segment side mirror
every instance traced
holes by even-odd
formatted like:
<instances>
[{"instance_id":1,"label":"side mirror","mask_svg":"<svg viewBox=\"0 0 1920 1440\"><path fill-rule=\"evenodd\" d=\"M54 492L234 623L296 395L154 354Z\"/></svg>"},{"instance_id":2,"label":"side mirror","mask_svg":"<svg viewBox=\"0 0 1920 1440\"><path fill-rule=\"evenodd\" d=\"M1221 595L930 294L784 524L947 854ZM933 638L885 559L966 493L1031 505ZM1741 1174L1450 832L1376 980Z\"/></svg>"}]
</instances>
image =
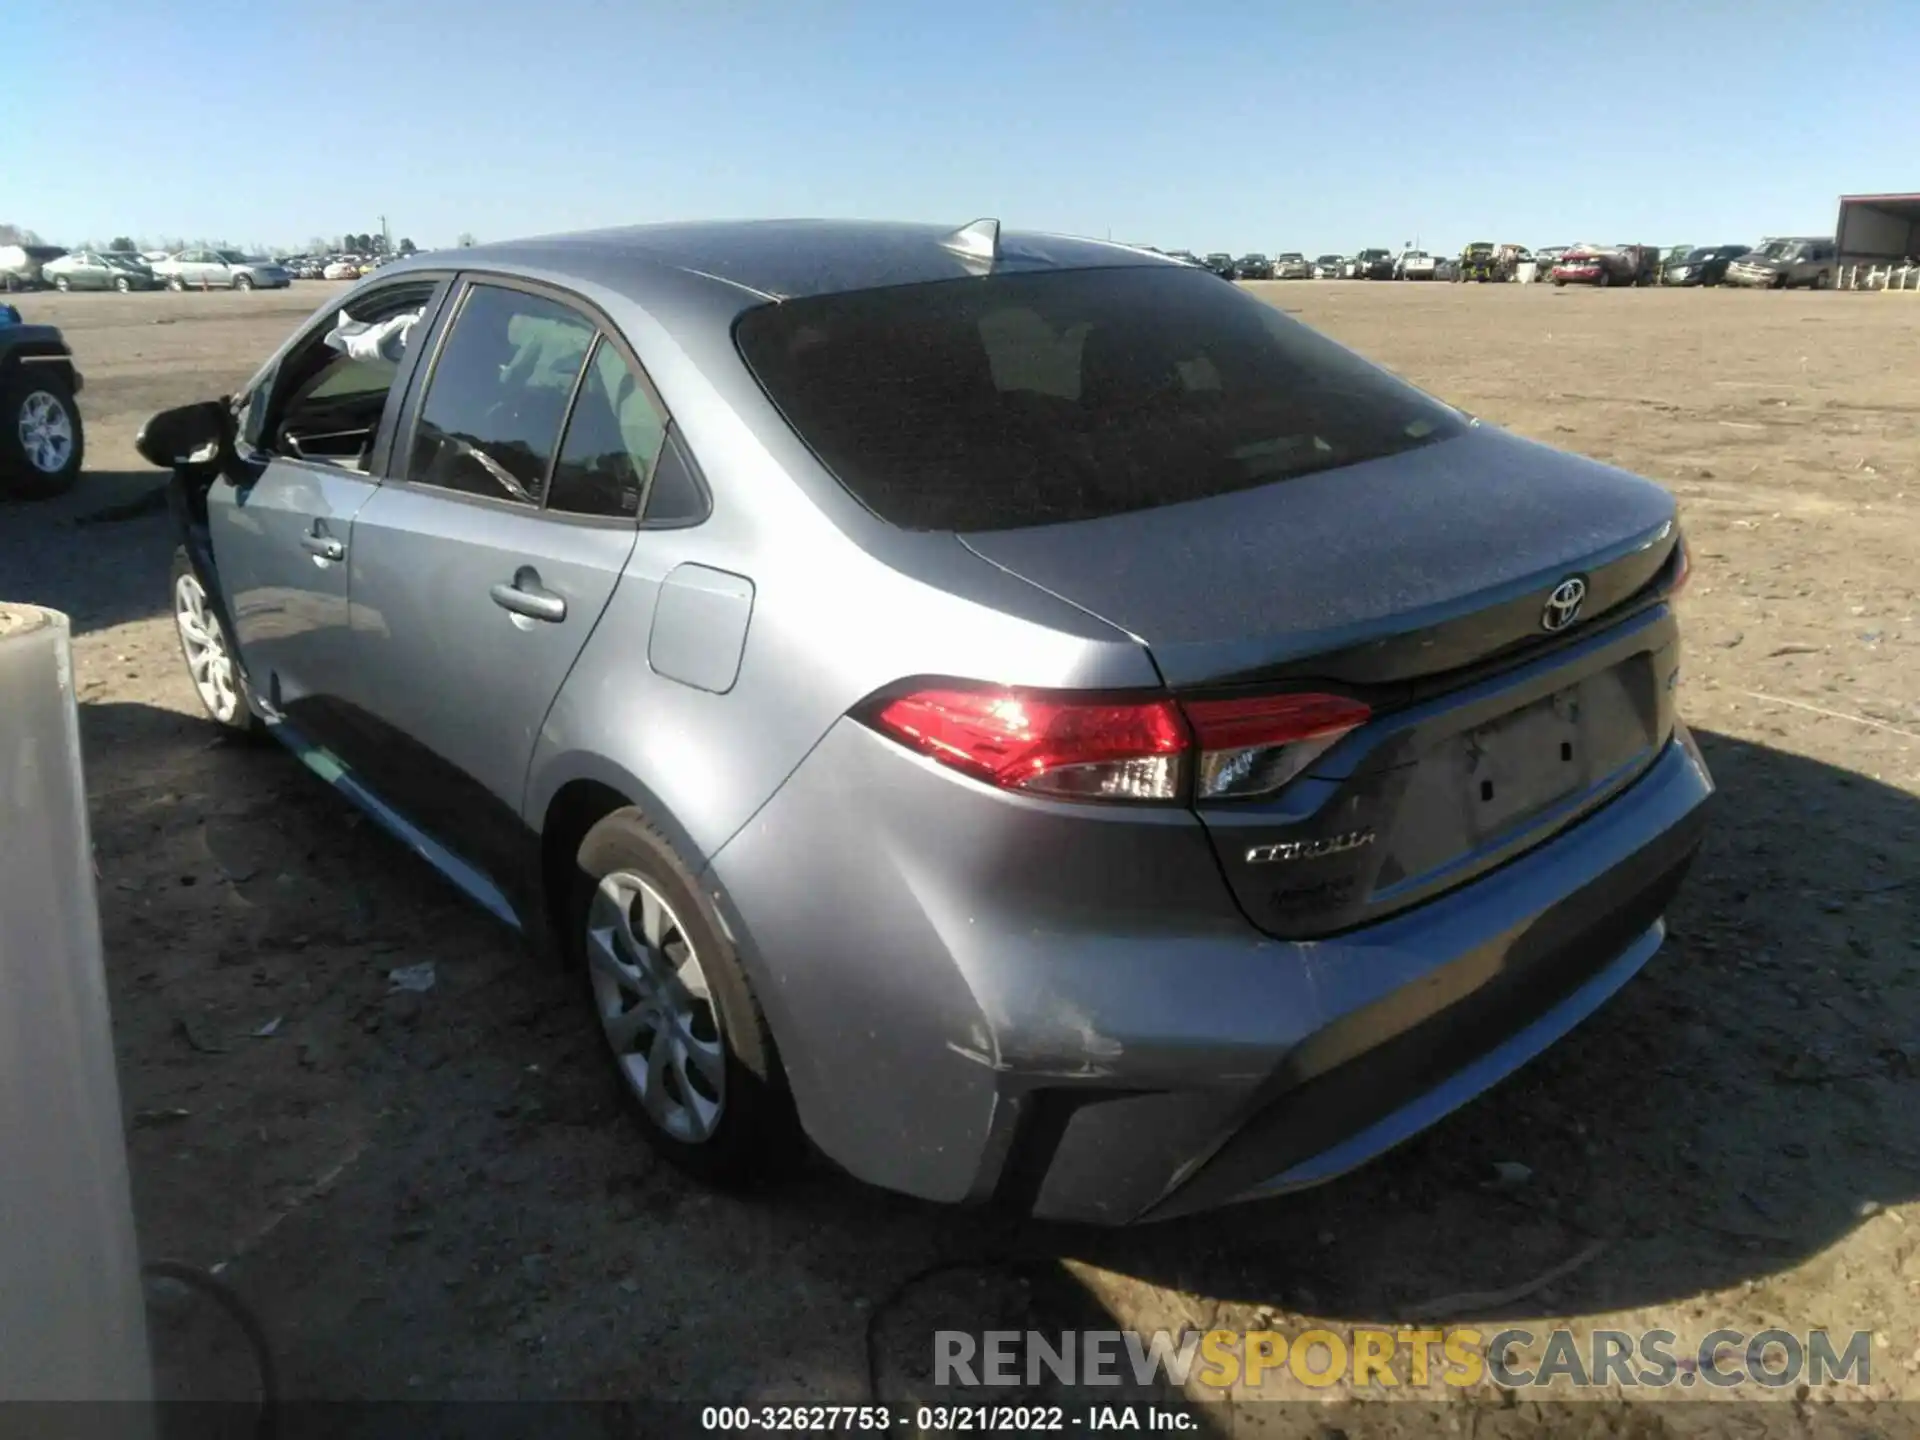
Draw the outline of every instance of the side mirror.
<instances>
[{"instance_id":1,"label":"side mirror","mask_svg":"<svg viewBox=\"0 0 1920 1440\"><path fill-rule=\"evenodd\" d=\"M168 469L216 469L231 446L231 413L221 401L205 401L160 412L143 424L134 444L139 454L152 465Z\"/></svg>"}]
</instances>

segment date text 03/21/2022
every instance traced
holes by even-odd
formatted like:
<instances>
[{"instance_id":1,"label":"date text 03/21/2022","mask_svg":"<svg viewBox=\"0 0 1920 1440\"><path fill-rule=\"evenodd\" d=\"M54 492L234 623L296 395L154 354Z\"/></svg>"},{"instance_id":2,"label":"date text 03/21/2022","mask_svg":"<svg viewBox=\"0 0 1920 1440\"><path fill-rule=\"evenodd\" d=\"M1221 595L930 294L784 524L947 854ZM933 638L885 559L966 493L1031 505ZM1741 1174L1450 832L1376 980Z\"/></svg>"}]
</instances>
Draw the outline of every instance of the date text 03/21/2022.
<instances>
[{"instance_id":1,"label":"date text 03/21/2022","mask_svg":"<svg viewBox=\"0 0 1920 1440\"><path fill-rule=\"evenodd\" d=\"M704 1431L773 1434L798 1433L881 1433L911 1426L914 1433L1016 1434L1118 1431L1184 1433L1197 1429L1198 1419L1188 1411L1166 1406L1115 1404L1072 1408L1055 1405L981 1405L915 1406L835 1405L713 1406L702 1409L701 1424Z\"/></svg>"}]
</instances>

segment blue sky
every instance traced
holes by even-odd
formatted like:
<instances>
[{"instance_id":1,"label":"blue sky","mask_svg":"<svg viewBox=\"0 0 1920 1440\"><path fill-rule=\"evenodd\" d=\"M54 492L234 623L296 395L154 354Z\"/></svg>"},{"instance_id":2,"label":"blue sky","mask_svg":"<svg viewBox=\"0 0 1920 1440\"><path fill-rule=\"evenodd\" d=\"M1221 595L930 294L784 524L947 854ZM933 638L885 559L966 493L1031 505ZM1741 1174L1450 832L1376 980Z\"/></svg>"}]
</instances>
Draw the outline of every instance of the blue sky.
<instances>
[{"instance_id":1,"label":"blue sky","mask_svg":"<svg viewBox=\"0 0 1920 1440\"><path fill-rule=\"evenodd\" d=\"M1589 240L1713 243L1831 230L1838 193L1920 188L1911 80L1920 57L1920 0L1848 3L1595 0L1156 4L977 0L883 3L583 0L190 1L184 7L64 0L15 7L0 120L32 141L0 167L0 217L61 242L182 236L290 245L388 223L423 246L660 219L806 214L1005 223L1179 248L1316 252L1418 241L1440 251L1480 238L1541 245Z\"/></svg>"}]
</instances>

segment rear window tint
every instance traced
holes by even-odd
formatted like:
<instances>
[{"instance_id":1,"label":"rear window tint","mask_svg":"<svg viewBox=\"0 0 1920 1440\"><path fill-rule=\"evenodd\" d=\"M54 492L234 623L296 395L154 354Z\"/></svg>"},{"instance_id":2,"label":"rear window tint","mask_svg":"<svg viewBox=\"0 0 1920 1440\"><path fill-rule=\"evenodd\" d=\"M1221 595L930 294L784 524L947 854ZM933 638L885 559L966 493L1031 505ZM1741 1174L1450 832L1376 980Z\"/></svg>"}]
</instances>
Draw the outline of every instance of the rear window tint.
<instances>
[{"instance_id":1,"label":"rear window tint","mask_svg":"<svg viewBox=\"0 0 1920 1440\"><path fill-rule=\"evenodd\" d=\"M794 300L749 311L737 324L736 340L744 360L795 430L853 495L882 518L908 529L981 531L1081 520L1214 496L1396 453L1458 433L1466 424L1455 412L1277 311L1202 271L1157 266L979 277Z\"/></svg>"}]
</instances>

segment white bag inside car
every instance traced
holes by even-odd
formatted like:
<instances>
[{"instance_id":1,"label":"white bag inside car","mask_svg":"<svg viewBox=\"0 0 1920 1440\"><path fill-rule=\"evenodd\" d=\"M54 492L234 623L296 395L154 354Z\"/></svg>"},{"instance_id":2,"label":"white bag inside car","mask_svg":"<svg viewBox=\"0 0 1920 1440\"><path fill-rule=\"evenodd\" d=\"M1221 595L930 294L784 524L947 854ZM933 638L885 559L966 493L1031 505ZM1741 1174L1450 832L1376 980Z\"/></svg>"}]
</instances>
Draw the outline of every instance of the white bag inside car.
<instances>
[{"instance_id":1,"label":"white bag inside car","mask_svg":"<svg viewBox=\"0 0 1920 1440\"><path fill-rule=\"evenodd\" d=\"M340 311L338 324L325 338L325 344L355 359L366 360L384 359L396 363L403 357L407 338L423 311L416 309L374 324L353 320L346 310Z\"/></svg>"}]
</instances>

